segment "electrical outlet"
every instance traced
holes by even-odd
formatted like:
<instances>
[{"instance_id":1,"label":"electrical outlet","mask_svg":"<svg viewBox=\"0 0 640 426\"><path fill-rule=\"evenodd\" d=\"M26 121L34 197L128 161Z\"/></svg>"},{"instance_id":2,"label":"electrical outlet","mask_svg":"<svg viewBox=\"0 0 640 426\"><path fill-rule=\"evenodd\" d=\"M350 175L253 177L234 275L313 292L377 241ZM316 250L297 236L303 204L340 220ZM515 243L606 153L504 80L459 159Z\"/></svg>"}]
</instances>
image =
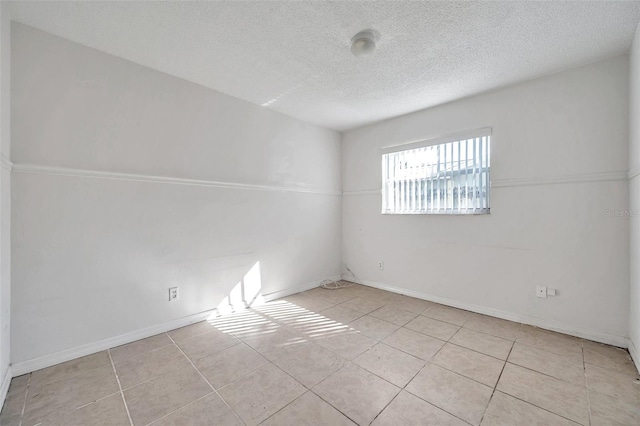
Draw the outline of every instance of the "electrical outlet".
<instances>
[{"instance_id":1,"label":"electrical outlet","mask_svg":"<svg viewBox=\"0 0 640 426\"><path fill-rule=\"evenodd\" d=\"M384 270L384 263L383 261L379 261L378 264L378 269L380 270Z\"/></svg>"},{"instance_id":2,"label":"electrical outlet","mask_svg":"<svg viewBox=\"0 0 640 426\"><path fill-rule=\"evenodd\" d=\"M536 286L536 296L540 298L546 298L547 296L547 287L543 286Z\"/></svg>"},{"instance_id":3,"label":"electrical outlet","mask_svg":"<svg viewBox=\"0 0 640 426\"><path fill-rule=\"evenodd\" d=\"M179 296L178 287L172 287L174 288L169 288L169 301L175 301L179 299Z\"/></svg>"}]
</instances>

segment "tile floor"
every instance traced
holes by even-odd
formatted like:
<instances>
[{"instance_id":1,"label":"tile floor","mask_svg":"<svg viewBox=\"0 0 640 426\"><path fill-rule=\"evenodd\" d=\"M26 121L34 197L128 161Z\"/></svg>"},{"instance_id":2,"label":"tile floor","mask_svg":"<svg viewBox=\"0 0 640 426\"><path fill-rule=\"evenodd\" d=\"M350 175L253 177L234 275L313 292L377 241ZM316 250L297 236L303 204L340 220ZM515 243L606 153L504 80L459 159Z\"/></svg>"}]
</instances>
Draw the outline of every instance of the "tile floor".
<instances>
[{"instance_id":1,"label":"tile floor","mask_svg":"<svg viewBox=\"0 0 640 426\"><path fill-rule=\"evenodd\" d=\"M466 425L640 425L640 387L637 372L626 351L580 339L358 285L339 290L312 289L250 310L223 316L14 378L0 418L1 425L255 425Z\"/></svg>"}]
</instances>

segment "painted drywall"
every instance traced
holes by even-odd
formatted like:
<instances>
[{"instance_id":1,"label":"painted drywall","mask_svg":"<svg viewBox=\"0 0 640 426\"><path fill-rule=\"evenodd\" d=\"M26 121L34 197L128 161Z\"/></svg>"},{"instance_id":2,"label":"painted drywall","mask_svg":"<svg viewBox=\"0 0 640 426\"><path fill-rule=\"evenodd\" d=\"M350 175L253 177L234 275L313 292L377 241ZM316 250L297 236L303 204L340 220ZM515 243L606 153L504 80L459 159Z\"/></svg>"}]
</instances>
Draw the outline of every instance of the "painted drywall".
<instances>
[{"instance_id":1,"label":"painted drywall","mask_svg":"<svg viewBox=\"0 0 640 426\"><path fill-rule=\"evenodd\" d=\"M640 24L630 51L630 103L629 122L630 126L629 143L629 187L630 207L629 211L630 223L630 312L629 335L631 343L630 350L640 371L640 321L640 193Z\"/></svg>"},{"instance_id":2,"label":"painted drywall","mask_svg":"<svg viewBox=\"0 0 640 426\"><path fill-rule=\"evenodd\" d=\"M10 22L8 12L8 2L0 2L0 407L4 401L11 377L10 360L10 294L11 290L10 281L10 180L10 101Z\"/></svg>"},{"instance_id":3,"label":"painted drywall","mask_svg":"<svg viewBox=\"0 0 640 426\"><path fill-rule=\"evenodd\" d=\"M628 134L628 56L621 56L386 121L345 133L342 146L343 200L343 261L360 281L381 284L452 302L460 306L475 306L511 318L523 318L550 327L607 341L624 343L628 332L629 262L629 217L617 215L628 208L627 154ZM479 216L414 215L381 215L381 148L482 127L493 128L491 165L492 171L491 214ZM535 295L536 284L557 289L558 296L539 300ZM384 270L378 270L378 261L384 261Z\"/></svg>"},{"instance_id":4,"label":"painted drywall","mask_svg":"<svg viewBox=\"0 0 640 426\"><path fill-rule=\"evenodd\" d=\"M263 294L286 291L339 274L341 258L340 135L179 79L15 23L12 32L12 158L14 162L12 218L12 363L19 363L148 328L216 307L243 279L246 285L259 283ZM179 285L180 299L169 303L168 288Z\"/></svg>"}]
</instances>

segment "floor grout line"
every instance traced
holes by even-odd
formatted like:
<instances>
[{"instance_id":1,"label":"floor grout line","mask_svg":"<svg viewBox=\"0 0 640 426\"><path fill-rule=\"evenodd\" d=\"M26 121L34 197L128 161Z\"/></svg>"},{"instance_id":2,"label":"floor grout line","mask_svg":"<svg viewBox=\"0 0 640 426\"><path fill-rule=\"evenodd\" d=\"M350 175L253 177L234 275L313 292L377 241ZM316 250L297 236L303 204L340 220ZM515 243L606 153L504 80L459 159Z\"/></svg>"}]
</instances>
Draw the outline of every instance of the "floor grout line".
<instances>
[{"instance_id":1,"label":"floor grout line","mask_svg":"<svg viewBox=\"0 0 640 426\"><path fill-rule=\"evenodd\" d=\"M588 424L591 425L591 409L590 392L588 384L588 379L586 371L586 363L584 355L584 344L582 341L581 345L583 366L583 372L585 380L585 388L587 399Z\"/></svg>"},{"instance_id":2,"label":"floor grout line","mask_svg":"<svg viewBox=\"0 0 640 426\"><path fill-rule=\"evenodd\" d=\"M498 384L499 383L505 368L506 368L507 362L506 360L505 360L497 380L493 388L491 395L483 412L483 414L480 420L480 425L482 422L486 414L495 394ZM506 359L508 360L515 345L515 342L513 342L510 349Z\"/></svg>"},{"instance_id":3,"label":"floor grout line","mask_svg":"<svg viewBox=\"0 0 640 426\"><path fill-rule=\"evenodd\" d=\"M232 407L228 403L203 374L196 366L191 359L190 359L173 339L172 337L167 334L167 335L189 362L191 365L202 378L211 388L214 393L222 400L227 407L237 418L242 424L246 424L245 423ZM178 411L179 409L174 411Z\"/></svg>"},{"instance_id":4,"label":"floor grout line","mask_svg":"<svg viewBox=\"0 0 640 426\"><path fill-rule=\"evenodd\" d=\"M545 408L528 401L521 398L508 393L506 391L495 388L497 389L495 391L503 394L510 397L539 409L558 417L560 417L571 422L577 424L575 425L580 425L579 421L574 420Z\"/></svg>"},{"instance_id":5,"label":"floor grout line","mask_svg":"<svg viewBox=\"0 0 640 426\"><path fill-rule=\"evenodd\" d=\"M29 377L27 383L25 391L23 404L20 416L19 426L21 426L23 421L24 416L26 409L27 398L28 398L31 381L32 375L33 374L29 373Z\"/></svg>"},{"instance_id":6,"label":"floor grout line","mask_svg":"<svg viewBox=\"0 0 640 426\"><path fill-rule=\"evenodd\" d=\"M128 417L131 426L134 426L134 424L127 404L118 375L116 368L111 355L110 349L107 349L107 353L109 357L111 364L118 386L121 397Z\"/></svg>"},{"instance_id":7,"label":"floor grout line","mask_svg":"<svg viewBox=\"0 0 640 426\"><path fill-rule=\"evenodd\" d=\"M148 423L144 426L150 426L171 415L178 411L179 411L211 395L212 395L216 394L215 393L214 389L212 391L196 399L181 407L176 410L170 412Z\"/></svg>"}]
</instances>

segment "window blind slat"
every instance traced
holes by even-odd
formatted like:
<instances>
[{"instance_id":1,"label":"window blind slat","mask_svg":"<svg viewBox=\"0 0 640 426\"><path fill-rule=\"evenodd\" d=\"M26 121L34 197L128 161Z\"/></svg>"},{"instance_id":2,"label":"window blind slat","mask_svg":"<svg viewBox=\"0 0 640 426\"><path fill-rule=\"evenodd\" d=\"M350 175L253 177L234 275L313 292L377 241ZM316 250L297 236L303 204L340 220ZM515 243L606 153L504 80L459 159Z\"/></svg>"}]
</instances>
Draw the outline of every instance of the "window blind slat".
<instances>
[{"instance_id":1,"label":"window blind slat","mask_svg":"<svg viewBox=\"0 0 640 426\"><path fill-rule=\"evenodd\" d=\"M478 196L478 200L479 208L484 208L483 201L483 176L482 167L483 149L483 145L482 138L480 138L478 143L479 155L478 154L479 159L478 182L479 192Z\"/></svg>"},{"instance_id":2,"label":"window blind slat","mask_svg":"<svg viewBox=\"0 0 640 426\"><path fill-rule=\"evenodd\" d=\"M490 169L490 142L489 138L485 138L486 142L486 151L485 149L486 157L485 161L486 173L487 192L486 199L486 208L489 209L490 205Z\"/></svg>"}]
</instances>

